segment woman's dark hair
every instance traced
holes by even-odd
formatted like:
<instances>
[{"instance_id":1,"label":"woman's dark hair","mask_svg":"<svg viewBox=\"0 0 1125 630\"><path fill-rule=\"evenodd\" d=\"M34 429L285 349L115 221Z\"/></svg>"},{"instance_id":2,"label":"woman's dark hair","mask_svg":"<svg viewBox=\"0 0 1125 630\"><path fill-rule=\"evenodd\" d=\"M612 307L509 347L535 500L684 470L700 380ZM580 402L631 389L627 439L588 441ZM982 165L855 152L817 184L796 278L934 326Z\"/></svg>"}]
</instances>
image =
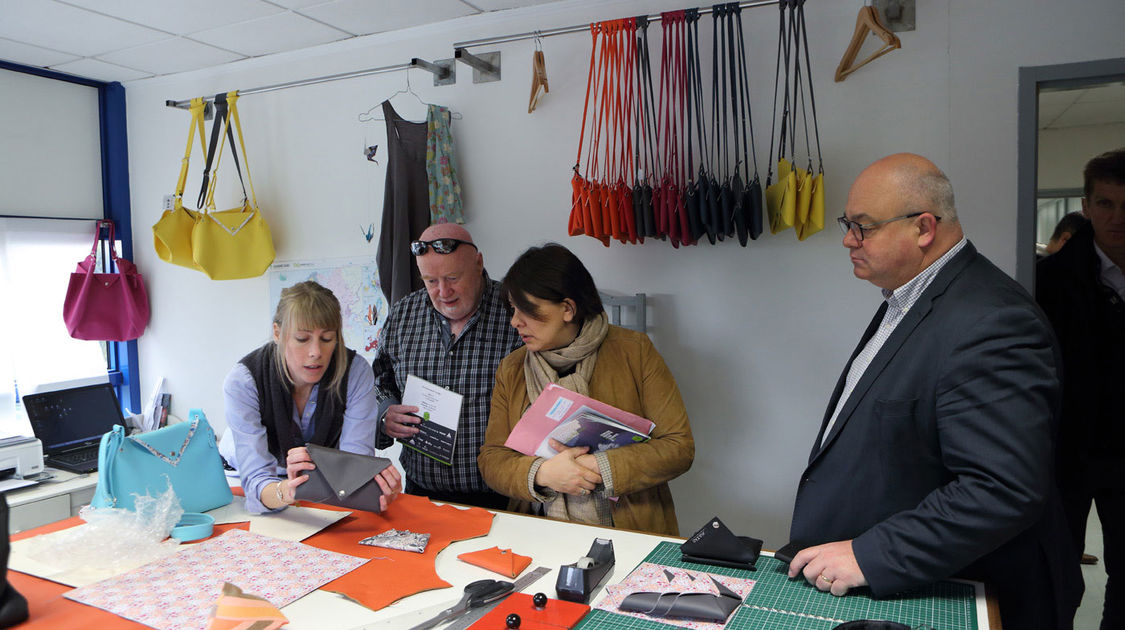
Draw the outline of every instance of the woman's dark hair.
<instances>
[{"instance_id":1,"label":"woman's dark hair","mask_svg":"<svg viewBox=\"0 0 1125 630\"><path fill-rule=\"evenodd\" d=\"M548 243L542 246L530 248L520 255L508 271L500 286L500 297L506 303L512 305L533 318L539 319L538 309L528 300L529 296L559 304L569 297L576 304L576 322L584 323L603 312L604 308L593 279L583 264L570 250L556 243Z\"/></svg>"}]
</instances>

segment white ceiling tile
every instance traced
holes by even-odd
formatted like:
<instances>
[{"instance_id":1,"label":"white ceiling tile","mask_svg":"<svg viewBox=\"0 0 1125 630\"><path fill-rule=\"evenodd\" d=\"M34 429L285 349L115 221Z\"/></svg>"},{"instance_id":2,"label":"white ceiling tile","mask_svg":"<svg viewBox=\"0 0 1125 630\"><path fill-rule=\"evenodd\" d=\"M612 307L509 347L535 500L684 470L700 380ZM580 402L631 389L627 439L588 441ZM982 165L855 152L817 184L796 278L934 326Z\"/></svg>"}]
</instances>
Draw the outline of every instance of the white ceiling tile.
<instances>
[{"instance_id":1,"label":"white ceiling tile","mask_svg":"<svg viewBox=\"0 0 1125 630\"><path fill-rule=\"evenodd\" d=\"M5 39L0 39L0 59L31 66L45 67L74 60L80 58L70 54L30 45Z\"/></svg>"},{"instance_id":2,"label":"white ceiling tile","mask_svg":"<svg viewBox=\"0 0 1125 630\"><path fill-rule=\"evenodd\" d=\"M149 77L153 74L93 59L87 58L52 66L51 69L88 78L109 82L116 81L125 81Z\"/></svg>"},{"instance_id":3,"label":"white ceiling tile","mask_svg":"<svg viewBox=\"0 0 1125 630\"><path fill-rule=\"evenodd\" d=\"M1125 101L1125 83L1118 82L1088 88L1077 101L1079 102L1118 101Z\"/></svg>"},{"instance_id":4,"label":"white ceiling tile","mask_svg":"<svg viewBox=\"0 0 1125 630\"><path fill-rule=\"evenodd\" d=\"M286 12L268 17L230 25L193 34L191 38L249 56L257 56L303 48L347 38L349 34L294 13Z\"/></svg>"},{"instance_id":5,"label":"white ceiling tile","mask_svg":"<svg viewBox=\"0 0 1125 630\"><path fill-rule=\"evenodd\" d=\"M485 11L493 11L510 9L549 3L555 0L468 0L469 3Z\"/></svg>"},{"instance_id":6,"label":"white ceiling tile","mask_svg":"<svg viewBox=\"0 0 1125 630\"><path fill-rule=\"evenodd\" d=\"M143 70L155 74L170 74L214 66L244 58L243 56L205 44L182 38L171 38L164 41L105 54L98 56L101 60Z\"/></svg>"},{"instance_id":7,"label":"white ceiling tile","mask_svg":"<svg viewBox=\"0 0 1125 630\"><path fill-rule=\"evenodd\" d=\"M1089 103L1079 102L1074 104L1069 108L1053 123L1052 128L1117 123L1125 123L1125 108L1120 101L1099 101Z\"/></svg>"},{"instance_id":8,"label":"white ceiling tile","mask_svg":"<svg viewBox=\"0 0 1125 630\"><path fill-rule=\"evenodd\" d=\"M176 34L182 35L278 13L285 9L259 0L192 0L188 2L181 0L62 0L66 3L83 7L92 11Z\"/></svg>"},{"instance_id":9,"label":"white ceiling tile","mask_svg":"<svg viewBox=\"0 0 1125 630\"><path fill-rule=\"evenodd\" d=\"M123 48L152 42L168 37L164 33L50 0L3 0L3 18L0 22L0 37L85 57Z\"/></svg>"},{"instance_id":10,"label":"white ceiling tile","mask_svg":"<svg viewBox=\"0 0 1125 630\"><path fill-rule=\"evenodd\" d=\"M298 9L320 4L327 4L326 0L269 0L274 4L280 5L290 9Z\"/></svg>"},{"instance_id":11,"label":"white ceiling tile","mask_svg":"<svg viewBox=\"0 0 1125 630\"><path fill-rule=\"evenodd\" d=\"M362 35L406 28L428 23L438 22L477 13L474 9L458 0L383 0L379 2L368 0L339 0L302 9L300 12L315 19L358 35Z\"/></svg>"}]
</instances>

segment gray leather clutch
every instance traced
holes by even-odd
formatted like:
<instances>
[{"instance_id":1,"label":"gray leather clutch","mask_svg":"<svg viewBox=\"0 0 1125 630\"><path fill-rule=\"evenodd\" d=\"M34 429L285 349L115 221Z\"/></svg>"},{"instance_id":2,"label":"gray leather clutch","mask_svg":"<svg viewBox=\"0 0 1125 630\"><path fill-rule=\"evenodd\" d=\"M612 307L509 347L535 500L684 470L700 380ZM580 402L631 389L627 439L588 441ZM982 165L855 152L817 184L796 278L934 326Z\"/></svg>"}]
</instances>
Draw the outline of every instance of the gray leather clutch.
<instances>
[{"instance_id":1,"label":"gray leather clutch","mask_svg":"<svg viewBox=\"0 0 1125 630\"><path fill-rule=\"evenodd\" d=\"M391 465L390 459L362 455L310 444L306 446L315 469L305 474L310 479L296 488L296 499L372 512L380 512L379 499L383 492L374 478L376 474Z\"/></svg>"}]
</instances>

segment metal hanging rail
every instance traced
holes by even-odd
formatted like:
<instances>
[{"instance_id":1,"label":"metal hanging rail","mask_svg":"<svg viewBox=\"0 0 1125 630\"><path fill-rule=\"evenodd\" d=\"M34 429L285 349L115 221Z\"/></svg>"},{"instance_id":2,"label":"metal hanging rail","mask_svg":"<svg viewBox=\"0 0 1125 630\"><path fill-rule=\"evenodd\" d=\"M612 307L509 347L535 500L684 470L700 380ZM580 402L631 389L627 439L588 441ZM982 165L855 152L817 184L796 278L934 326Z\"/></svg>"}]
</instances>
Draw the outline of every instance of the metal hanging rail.
<instances>
[{"instance_id":1,"label":"metal hanging rail","mask_svg":"<svg viewBox=\"0 0 1125 630\"><path fill-rule=\"evenodd\" d=\"M426 70L434 74L436 86L452 83L452 76L455 71L452 60L438 60L432 63L413 57L411 62L305 79L248 89L238 91L241 96L315 84L416 68ZM510 35L493 37L454 43L453 48L457 51L467 48L485 45L505 43L588 31L591 25L583 24ZM793 0L751 0L738 3L740 8L748 8L773 5ZM166 100L166 106L186 109L190 107L190 99L185 100ZM711 7L699 8L699 15L705 15L714 12ZM651 15L647 17L651 21L660 21L660 15ZM464 61L472 56L462 52L458 57ZM205 102L213 102L214 96L205 97Z\"/></svg>"},{"instance_id":2,"label":"metal hanging rail","mask_svg":"<svg viewBox=\"0 0 1125 630\"><path fill-rule=\"evenodd\" d=\"M434 74L436 80L445 80L452 74L451 65L444 66L436 65L418 58L413 58L410 62L305 79L248 89L238 91L240 96L267 92L295 87L310 85L326 82L353 78L416 68L426 70ZM190 107L190 99L181 101L167 100L166 106L186 109ZM204 101L214 102L214 96L207 96Z\"/></svg>"},{"instance_id":3,"label":"metal hanging rail","mask_svg":"<svg viewBox=\"0 0 1125 630\"><path fill-rule=\"evenodd\" d=\"M453 43L454 50L466 48L493 44L497 44L583 32L588 32L591 24L577 25L503 36L499 36ZM738 2L740 8L749 8L761 6L776 5L782 0L755 0ZM698 11L701 16L714 12L711 7L701 7ZM657 21L661 19L659 14L648 16L649 21Z\"/></svg>"}]
</instances>

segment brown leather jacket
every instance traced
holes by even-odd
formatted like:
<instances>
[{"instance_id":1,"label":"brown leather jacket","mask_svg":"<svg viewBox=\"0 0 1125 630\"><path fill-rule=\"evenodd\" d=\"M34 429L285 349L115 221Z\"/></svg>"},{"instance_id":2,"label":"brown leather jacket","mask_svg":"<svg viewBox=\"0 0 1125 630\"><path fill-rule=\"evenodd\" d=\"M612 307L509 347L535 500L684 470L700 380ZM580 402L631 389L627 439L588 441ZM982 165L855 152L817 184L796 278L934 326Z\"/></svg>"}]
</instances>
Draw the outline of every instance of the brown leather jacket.
<instances>
[{"instance_id":1,"label":"brown leather jacket","mask_svg":"<svg viewBox=\"0 0 1125 630\"><path fill-rule=\"evenodd\" d=\"M655 423L651 441L607 451L614 488L620 497L613 505L614 527L675 536L679 534L673 501L667 482L689 470L694 457L694 443L687 414L677 385L665 362L645 334L610 325L610 330L600 349L590 385L590 397L644 417ZM504 358L497 371L488 427L478 460L480 471L488 486L511 498L509 510L531 514L535 505L528 488L528 474L535 457L526 456L503 445L530 402L526 390L523 367L526 348L519 348Z\"/></svg>"}]
</instances>

